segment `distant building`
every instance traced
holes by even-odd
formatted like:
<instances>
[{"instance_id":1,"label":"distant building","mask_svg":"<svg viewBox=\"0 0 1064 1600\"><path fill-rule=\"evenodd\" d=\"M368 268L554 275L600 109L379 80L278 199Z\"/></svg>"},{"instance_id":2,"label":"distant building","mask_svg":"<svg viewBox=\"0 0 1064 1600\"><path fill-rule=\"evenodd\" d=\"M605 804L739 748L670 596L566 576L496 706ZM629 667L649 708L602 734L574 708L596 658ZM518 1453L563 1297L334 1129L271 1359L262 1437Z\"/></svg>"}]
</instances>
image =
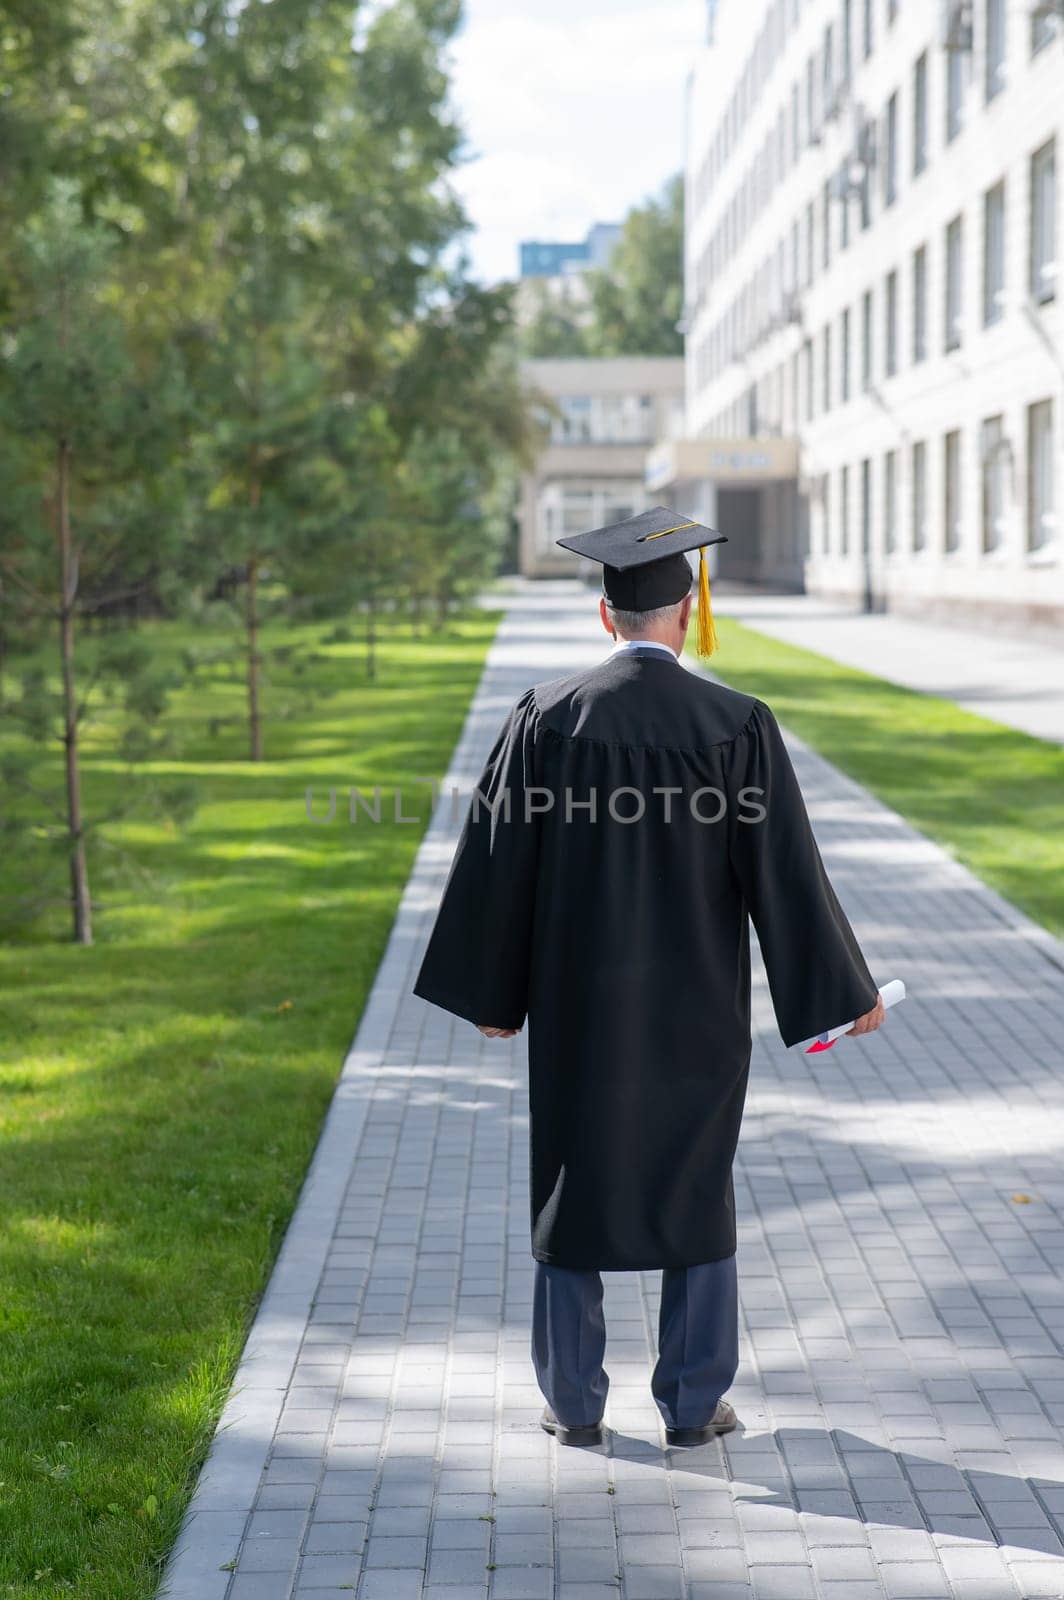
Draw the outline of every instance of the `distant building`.
<instances>
[{"instance_id":1,"label":"distant building","mask_svg":"<svg viewBox=\"0 0 1064 1600\"><path fill-rule=\"evenodd\" d=\"M563 242L530 240L520 242L520 278L549 278L606 266L622 231L622 224L595 223L582 242Z\"/></svg>"},{"instance_id":2,"label":"distant building","mask_svg":"<svg viewBox=\"0 0 1064 1600\"><path fill-rule=\"evenodd\" d=\"M545 446L533 470L522 478L518 507L520 571L531 577L572 576L591 565L558 548L554 540L635 514L648 504L645 476L646 453L655 440L666 440L680 429L683 406L683 362L681 358L624 357L613 359L547 359L526 361L521 368L525 381L557 409L545 422Z\"/></svg>"},{"instance_id":3,"label":"distant building","mask_svg":"<svg viewBox=\"0 0 1064 1600\"><path fill-rule=\"evenodd\" d=\"M1064 7L1056 0L943 0L937 4L874 0L721 0L690 82L686 163L686 439L652 455L647 486L658 496L685 502L738 538L722 548L722 571L739 560L749 574L884 606L1058 626L1064 619L1064 451L1064 284L1060 279L1059 167L1064 139Z\"/></svg>"}]
</instances>

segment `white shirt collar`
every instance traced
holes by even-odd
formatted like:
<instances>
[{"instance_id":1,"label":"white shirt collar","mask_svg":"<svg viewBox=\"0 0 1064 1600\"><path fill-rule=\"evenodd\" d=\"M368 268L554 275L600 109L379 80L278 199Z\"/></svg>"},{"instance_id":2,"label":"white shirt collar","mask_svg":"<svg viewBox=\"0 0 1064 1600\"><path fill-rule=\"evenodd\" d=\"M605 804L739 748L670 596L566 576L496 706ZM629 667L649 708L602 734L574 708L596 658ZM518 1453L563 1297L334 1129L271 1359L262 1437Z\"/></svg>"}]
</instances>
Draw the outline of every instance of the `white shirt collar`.
<instances>
[{"instance_id":1,"label":"white shirt collar","mask_svg":"<svg viewBox=\"0 0 1064 1600\"><path fill-rule=\"evenodd\" d=\"M660 641L635 639L637 640L617 640L612 649L611 654L628 653L640 650L655 650L663 652L674 660L678 660L677 654L671 647Z\"/></svg>"}]
</instances>

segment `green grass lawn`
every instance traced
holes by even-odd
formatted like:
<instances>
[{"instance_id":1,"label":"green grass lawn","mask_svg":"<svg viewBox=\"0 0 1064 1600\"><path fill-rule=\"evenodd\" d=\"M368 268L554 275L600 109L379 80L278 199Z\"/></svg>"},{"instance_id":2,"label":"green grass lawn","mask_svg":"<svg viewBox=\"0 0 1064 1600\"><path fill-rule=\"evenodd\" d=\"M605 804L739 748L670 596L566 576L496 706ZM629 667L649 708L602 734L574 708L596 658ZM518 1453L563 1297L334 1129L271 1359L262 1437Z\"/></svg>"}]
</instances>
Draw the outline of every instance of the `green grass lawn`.
<instances>
[{"instance_id":1,"label":"green grass lawn","mask_svg":"<svg viewBox=\"0 0 1064 1600\"><path fill-rule=\"evenodd\" d=\"M951 702L915 692L770 638L727 618L717 618L720 649L710 662L713 673L729 684L766 701L782 721L822 755L874 793L1032 917L1058 934L1064 933L1064 749L962 710Z\"/></svg>"},{"instance_id":2,"label":"green grass lawn","mask_svg":"<svg viewBox=\"0 0 1064 1600\"><path fill-rule=\"evenodd\" d=\"M239 676L220 667L178 697L175 751L156 765L167 775L195 779L200 808L183 831L158 820L127 821L116 834L138 864L133 877L120 855L97 856L93 890L103 905L92 949L33 936L0 952L0 1596L135 1600L151 1597L306 1167L345 1051L377 966L429 809L424 773L443 776L498 617L475 614L425 642L385 634L378 683L366 684L359 648L327 640L328 628L276 630L272 644L311 644L318 658L301 681L295 657L268 698L285 716L267 724L266 762L245 762ZM90 737L85 770L89 812L110 803L123 775L107 728ZM386 817L396 784L423 825L346 823L346 789L383 789ZM305 818L305 788L313 784L321 813L331 783L339 788L335 823L316 827ZM189 638L164 625L153 632L160 652L174 651Z\"/></svg>"}]
</instances>

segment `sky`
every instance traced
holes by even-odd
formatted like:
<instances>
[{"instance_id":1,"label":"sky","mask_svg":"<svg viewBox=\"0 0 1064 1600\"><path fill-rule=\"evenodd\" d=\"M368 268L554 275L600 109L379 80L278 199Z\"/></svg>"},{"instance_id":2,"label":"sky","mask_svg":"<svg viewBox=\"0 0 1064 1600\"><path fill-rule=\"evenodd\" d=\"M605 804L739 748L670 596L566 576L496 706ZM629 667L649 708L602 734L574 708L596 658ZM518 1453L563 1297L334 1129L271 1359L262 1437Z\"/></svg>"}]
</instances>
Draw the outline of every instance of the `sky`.
<instances>
[{"instance_id":1,"label":"sky","mask_svg":"<svg viewBox=\"0 0 1064 1600\"><path fill-rule=\"evenodd\" d=\"M705 37L706 0L466 0L465 23L451 50L452 103L466 131L468 160L456 175L456 185L474 227L467 240L474 276L487 283L517 276L520 239L581 239L594 221L620 221L632 205L655 193L683 162L684 89L687 73Z\"/></svg>"}]
</instances>

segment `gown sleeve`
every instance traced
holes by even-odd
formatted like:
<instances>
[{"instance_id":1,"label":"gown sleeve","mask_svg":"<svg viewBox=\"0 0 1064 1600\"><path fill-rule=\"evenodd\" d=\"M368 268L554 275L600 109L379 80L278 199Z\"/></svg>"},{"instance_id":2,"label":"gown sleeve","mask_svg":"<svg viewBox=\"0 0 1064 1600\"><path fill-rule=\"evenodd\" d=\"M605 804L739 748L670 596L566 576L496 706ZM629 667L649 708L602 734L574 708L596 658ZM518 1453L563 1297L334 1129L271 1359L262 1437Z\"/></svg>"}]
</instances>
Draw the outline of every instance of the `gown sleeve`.
<instances>
[{"instance_id":1,"label":"gown sleeve","mask_svg":"<svg viewBox=\"0 0 1064 1600\"><path fill-rule=\"evenodd\" d=\"M527 1013L538 850L538 818L534 804L527 809L525 791L534 787L536 705L531 689L517 701L494 742L467 815L413 993L474 1024L520 1029Z\"/></svg>"},{"instance_id":2,"label":"gown sleeve","mask_svg":"<svg viewBox=\"0 0 1064 1600\"><path fill-rule=\"evenodd\" d=\"M794 770L772 711L758 701L744 730L722 751L731 861L759 939L780 1034L787 1047L863 1015L876 1005L877 991L848 920L829 881L814 837ZM742 821L753 814L755 804L764 807L764 820ZM763 793L743 796L743 790L759 790Z\"/></svg>"}]
</instances>

